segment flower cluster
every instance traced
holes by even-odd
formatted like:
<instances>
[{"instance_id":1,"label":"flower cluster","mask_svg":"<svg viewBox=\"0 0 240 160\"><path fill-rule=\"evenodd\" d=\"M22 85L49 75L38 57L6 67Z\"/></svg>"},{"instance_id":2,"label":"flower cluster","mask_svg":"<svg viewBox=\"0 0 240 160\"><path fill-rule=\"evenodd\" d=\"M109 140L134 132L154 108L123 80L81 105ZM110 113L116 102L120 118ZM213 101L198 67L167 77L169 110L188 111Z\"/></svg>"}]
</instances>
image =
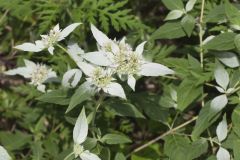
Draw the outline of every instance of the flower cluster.
<instances>
[{"instance_id":1,"label":"flower cluster","mask_svg":"<svg viewBox=\"0 0 240 160\"><path fill-rule=\"evenodd\" d=\"M127 43L125 38L119 41L110 39L93 25L91 25L91 30L93 35L97 42L98 47L97 51L85 53L77 44L72 44L68 46L68 55L75 61L79 68L70 69L63 75L62 85L66 87L76 87L82 76L82 72L87 76L86 80L91 87L95 87L97 91L101 90L110 95L120 97L124 99L126 98L124 91L121 85L116 82L117 76L123 81L127 81L128 85L135 91L136 77L143 76L163 76L169 74L174 74L174 71L163 65L147 61L143 55L144 46L146 42L144 42L138 45L135 50ZM53 54L54 46L56 44L70 34L80 23L74 23L62 30L59 29L59 25L57 25L46 35L41 35L42 40L38 40L33 43L26 43L16 46L15 48L26 51L38 52L46 48L48 48L49 53ZM38 64L34 64L32 62L25 60L26 66L5 72L10 75L18 74L31 79L31 84L38 86L39 91L45 91L45 86L43 84L49 78L56 77L56 75L44 65Z\"/></svg>"}]
</instances>

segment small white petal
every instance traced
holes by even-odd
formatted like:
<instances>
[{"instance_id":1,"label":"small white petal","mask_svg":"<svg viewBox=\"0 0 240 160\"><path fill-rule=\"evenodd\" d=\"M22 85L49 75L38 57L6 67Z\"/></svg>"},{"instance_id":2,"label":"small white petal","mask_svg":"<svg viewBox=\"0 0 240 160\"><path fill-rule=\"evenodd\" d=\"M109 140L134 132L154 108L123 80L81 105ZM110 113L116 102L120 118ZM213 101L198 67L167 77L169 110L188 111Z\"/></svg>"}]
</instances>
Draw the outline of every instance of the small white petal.
<instances>
[{"instance_id":1,"label":"small white petal","mask_svg":"<svg viewBox=\"0 0 240 160\"><path fill-rule=\"evenodd\" d=\"M220 147L218 151L216 156L217 158L217 160L230 160L230 153L225 149L221 147Z\"/></svg>"},{"instance_id":2,"label":"small white petal","mask_svg":"<svg viewBox=\"0 0 240 160\"><path fill-rule=\"evenodd\" d=\"M3 72L7 75L20 75L26 78L30 78L31 76L32 70L28 69L30 68L24 67L18 67L18 68L6 71L7 72Z\"/></svg>"},{"instance_id":3,"label":"small white petal","mask_svg":"<svg viewBox=\"0 0 240 160\"><path fill-rule=\"evenodd\" d=\"M121 98L126 99L126 96L122 87L120 84L113 82L111 83L104 88L103 87L104 92L109 94L113 96L116 96Z\"/></svg>"},{"instance_id":4,"label":"small white petal","mask_svg":"<svg viewBox=\"0 0 240 160\"><path fill-rule=\"evenodd\" d=\"M73 69L69 70L63 75L62 84L64 87L75 87L78 83L80 80L82 76L82 74L81 70L77 69ZM71 80L72 80L72 82L68 82Z\"/></svg>"},{"instance_id":5,"label":"small white petal","mask_svg":"<svg viewBox=\"0 0 240 160\"><path fill-rule=\"evenodd\" d=\"M51 55L55 54L52 52L54 51L54 47L52 46L51 45L48 49L48 50Z\"/></svg>"},{"instance_id":6,"label":"small white petal","mask_svg":"<svg viewBox=\"0 0 240 160\"><path fill-rule=\"evenodd\" d=\"M105 52L99 51L95 51L97 52L90 52L83 55L83 58L92 63L97 65L104 66L110 66L112 62L110 60L107 56Z\"/></svg>"},{"instance_id":7,"label":"small white petal","mask_svg":"<svg viewBox=\"0 0 240 160\"><path fill-rule=\"evenodd\" d=\"M228 72L222 67L224 66L218 65L217 68L216 68L214 73L215 79L218 85L220 86L225 90L226 90L229 83L229 77Z\"/></svg>"},{"instance_id":8,"label":"small white petal","mask_svg":"<svg viewBox=\"0 0 240 160\"><path fill-rule=\"evenodd\" d=\"M34 52L39 52L43 50L43 48L40 48L42 47L35 45L37 44L31 43L23 43L23 44L15 46L14 48L25 51Z\"/></svg>"},{"instance_id":9,"label":"small white petal","mask_svg":"<svg viewBox=\"0 0 240 160\"><path fill-rule=\"evenodd\" d=\"M60 41L64 39L66 37L72 32L74 32L72 31L82 23L74 23L70 25L63 29L60 33L60 35L58 41Z\"/></svg>"},{"instance_id":10,"label":"small white petal","mask_svg":"<svg viewBox=\"0 0 240 160\"><path fill-rule=\"evenodd\" d=\"M1 146L0 147L0 160L11 160L11 158L8 153L6 149Z\"/></svg>"},{"instance_id":11,"label":"small white petal","mask_svg":"<svg viewBox=\"0 0 240 160\"><path fill-rule=\"evenodd\" d=\"M128 76L128 82L127 80L128 85L132 88L133 91L135 91L136 79L131 75Z\"/></svg>"},{"instance_id":12,"label":"small white petal","mask_svg":"<svg viewBox=\"0 0 240 160\"><path fill-rule=\"evenodd\" d=\"M68 47L68 52L70 56L75 62L79 67L78 63L81 63L83 60L81 56L84 54L84 51L79 47L77 43L73 43L75 44L69 44Z\"/></svg>"},{"instance_id":13,"label":"small white petal","mask_svg":"<svg viewBox=\"0 0 240 160\"><path fill-rule=\"evenodd\" d=\"M48 72L47 79L54 78L58 77L57 76L56 72L54 71L49 70Z\"/></svg>"},{"instance_id":14,"label":"small white petal","mask_svg":"<svg viewBox=\"0 0 240 160\"><path fill-rule=\"evenodd\" d=\"M85 151L82 153L81 152L80 158L83 160L101 160L98 156L92 153L91 153L87 150Z\"/></svg>"},{"instance_id":15,"label":"small white petal","mask_svg":"<svg viewBox=\"0 0 240 160\"><path fill-rule=\"evenodd\" d=\"M112 40L109 39L104 33L99 30L92 24L91 25L91 30L94 37L100 46L104 46L103 45L108 43L112 41Z\"/></svg>"},{"instance_id":16,"label":"small white petal","mask_svg":"<svg viewBox=\"0 0 240 160\"><path fill-rule=\"evenodd\" d=\"M41 84L37 86L37 90L41 91L41 92L45 93L46 86L42 84Z\"/></svg>"},{"instance_id":17,"label":"small white petal","mask_svg":"<svg viewBox=\"0 0 240 160\"><path fill-rule=\"evenodd\" d=\"M78 118L74 127L73 134L73 139L76 144L81 144L86 140L88 132L88 124L87 119L85 113L85 111L84 106Z\"/></svg>"},{"instance_id":18,"label":"small white petal","mask_svg":"<svg viewBox=\"0 0 240 160\"><path fill-rule=\"evenodd\" d=\"M57 26L54 26L53 30L57 32L61 31L60 30L59 24L55 25Z\"/></svg>"},{"instance_id":19,"label":"small white petal","mask_svg":"<svg viewBox=\"0 0 240 160\"><path fill-rule=\"evenodd\" d=\"M216 131L217 135L219 141L221 142L225 139L226 139L228 131L228 126L227 125L226 118L222 118L224 119L218 124Z\"/></svg>"},{"instance_id":20,"label":"small white petal","mask_svg":"<svg viewBox=\"0 0 240 160\"><path fill-rule=\"evenodd\" d=\"M219 112L220 111L227 105L228 101L227 97L224 93L223 95L218 96L213 99L210 104L211 109L215 112Z\"/></svg>"},{"instance_id":21,"label":"small white petal","mask_svg":"<svg viewBox=\"0 0 240 160\"><path fill-rule=\"evenodd\" d=\"M136 51L135 51L138 55L142 55L144 48L145 43L146 45L146 41L143 42L137 46Z\"/></svg>"},{"instance_id":22,"label":"small white petal","mask_svg":"<svg viewBox=\"0 0 240 160\"><path fill-rule=\"evenodd\" d=\"M140 73L140 75L149 76L163 76L169 74L174 74L174 71L163 65L156 63L146 63L142 65L141 68L139 75Z\"/></svg>"}]
</instances>

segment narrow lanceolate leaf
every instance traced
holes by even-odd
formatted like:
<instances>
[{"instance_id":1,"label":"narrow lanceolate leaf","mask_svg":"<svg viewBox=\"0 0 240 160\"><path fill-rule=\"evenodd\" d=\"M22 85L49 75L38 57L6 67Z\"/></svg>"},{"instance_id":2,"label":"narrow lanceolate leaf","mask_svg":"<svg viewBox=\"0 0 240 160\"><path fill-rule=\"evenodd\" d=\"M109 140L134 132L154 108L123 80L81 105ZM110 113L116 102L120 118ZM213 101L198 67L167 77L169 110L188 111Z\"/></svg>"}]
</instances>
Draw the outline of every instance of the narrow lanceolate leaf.
<instances>
[{"instance_id":1,"label":"narrow lanceolate leaf","mask_svg":"<svg viewBox=\"0 0 240 160\"><path fill-rule=\"evenodd\" d=\"M183 16L182 15L185 13L181 10L173 10L170 12L169 13L166 17L165 20L174 20L179 18Z\"/></svg>"},{"instance_id":2,"label":"narrow lanceolate leaf","mask_svg":"<svg viewBox=\"0 0 240 160\"><path fill-rule=\"evenodd\" d=\"M227 33L223 33L217 36L216 36L206 43L204 46L205 49L215 50L219 51L223 51L230 50L235 48L234 41L235 35L237 34L230 32L225 32Z\"/></svg>"},{"instance_id":3,"label":"narrow lanceolate leaf","mask_svg":"<svg viewBox=\"0 0 240 160\"><path fill-rule=\"evenodd\" d=\"M118 134L107 134L103 136L101 140L103 143L112 144L117 144L130 143L132 142L127 136Z\"/></svg>"},{"instance_id":4,"label":"narrow lanceolate leaf","mask_svg":"<svg viewBox=\"0 0 240 160\"><path fill-rule=\"evenodd\" d=\"M219 65L218 64L217 68L216 68L214 73L215 79L218 85L220 86L225 90L226 90L229 83L229 77L228 73L224 68L223 66Z\"/></svg>"},{"instance_id":5,"label":"narrow lanceolate leaf","mask_svg":"<svg viewBox=\"0 0 240 160\"><path fill-rule=\"evenodd\" d=\"M87 82L84 83L80 86L79 87L75 92L71 98L70 101L69 105L66 111L66 113L73 109L75 107L79 104L88 99L93 95L94 95L95 91L95 89L91 87L89 83Z\"/></svg>"},{"instance_id":6,"label":"narrow lanceolate leaf","mask_svg":"<svg viewBox=\"0 0 240 160\"><path fill-rule=\"evenodd\" d=\"M221 147L220 147L218 151L216 156L217 158L217 160L230 160L230 153L225 149Z\"/></svg>"},{"instance_id":7,"label":"narrow lanceolate leaf","mask_svg":"<svg viewBox=\"0 0 240 160\"><path fill-rule=\"evenodd\" d=\"M84 106L75 124L73 132L73 137L74 143L79 144L81 144L86 140L88 132L88 124L86 116Z\"/></svg>"},{"instance_id":8,"label":"narrow lanceolate leaf","mask_svg":"<svg viewBox=\"0 0 240 160\"><path fill-rule=\"evenodd\" d=\"M188 12L192 10L197 0L189 0L186 5L185 10Z\"/></svg>"},{"instance_id":9,"label":"narrow lanceolate leaf","mask_svg":"<svg viewBox=\"0 0 240 160\"><path fill-rule=\"evenodd\" d=\"M162 1L166 7L170 10L180 9L184 9L184 6L182 0L162 0Z\"/></svg>"},{"instance_id":10,"label":"narrow lanceolate leaf","mask_svg":"<svg viewBox=\"0 0 240 160\"><path fill-rule=\"evenodd\" d=\"M224 95L221 95L216 97L212 100L210 105L211 111L215 112L216 113L220 111L227 105L228 101L227 97L224 93Z\"/></svg>"},{"instance_id":11,"label":"narrow lanceolate leaf","mask_svg":"<svg viewBox=\"0 0 240 160\"><path fill-rule=\"evenodd\" d=\"M218 124L216 131L218 139L220 142L224 140L225 139L226 139L228 131L227 120L226 122L226 117L224 117L222 121Z\"/></svg>"},{"instance_id":12,"label":"narrow lanceolate leaf","mask_svg":"<svg viewBox=\"0 0 240 160\"><path fill-rule=\"evenodd\" d=\"M190 37L195 26L196 21L195 21L194 17L193 17L190 15L186 15L186 16L182 18L181 23L182 26L188 37Z\"/></svg>"},{"instance_id":13,"label":"narrow lanceolate leaf","mask_svg":"<svg viewBox=\"0 0 240 160\"><path fill-rule=\"evenodd\" d=\"M235 53L229 52L222 52L224 53L220 53L216 54L216 55L221 62L225 65L231 68L235 68L240 66L240 62L238 57Z\"/></svg>"},{"instance_id":14,"label":"narrow lanceolate leaf","mask_svg":"<svg viewBox=\"0 0 240 160\"><path fill-rule=\"evenodd\" d=\"M240 34L239 34L235 36L234 41L235 45L238 51L239 50L240 52Z\"/></svg>"},{"instance_id":15,"label":"narrow lanceolate leaf","mask_svg":"<svg viewBox=\"0 0 240 160\"><path fill-rule=\"evenodd\" d=\"M151 39L171 39L183 37L186 35L180 23L181 22L168 22L158 28L151 36Z\"/></svg>"},{"instance_id":16,"label":"narrow lanceolate leaf","mask_svg":"<svg viewBox=\"0 0 240 160\"><path fill-rule=\"evenodd\" d=\"M6 150L6 149L1 146L0 147L0 160L11 160L11 158Z\"/></svg>"}]
</instances>

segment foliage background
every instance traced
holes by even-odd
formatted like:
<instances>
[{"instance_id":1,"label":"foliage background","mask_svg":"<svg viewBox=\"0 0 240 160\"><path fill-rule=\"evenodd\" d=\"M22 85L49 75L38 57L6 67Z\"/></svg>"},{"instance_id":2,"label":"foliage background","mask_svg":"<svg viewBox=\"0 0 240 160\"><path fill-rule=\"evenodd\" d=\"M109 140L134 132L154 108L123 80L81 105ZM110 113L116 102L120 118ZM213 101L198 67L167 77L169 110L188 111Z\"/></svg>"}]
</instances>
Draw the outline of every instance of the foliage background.
<instances>
[{"instance_id":1,"label":"foliage background","mask_svg":"<svg viewBox=\"0 0 240 160\"><path fill-rule=\"evenodd\" d=\"M238 11L226 7L226 2L222 0L206 0L203 21L200 22L201 0L198 0L192 11L186 14L192 17L190 22L183 24L182 20L164 21L167 14L173 9L187 3L187 1L175 0L172 6L164 0L78 0L0 0L0 91L0 142L10 153L14 159L63 159L72 149L72 132L74 121L81 109L82 103L65 115L70 96L74 93L73 89L67 92L61 90L62 98L58 99L53 95L52 99L48 99L29 85L26 85L26 81L20 77L10 77L3 75L3 71L23 64L22 60L26 58L51 64L61 77L67 69L67 64L73 64L69 57L59 49L54 57L44 53L35 54L18 51L12 48L17 44L36 40L40 34L46 33L51 27L58 23L63 27L74 22L84 23L71 34L70 41L77 41L79 45L87 51L97 47L89 29L90 22L94 24L110 36L118 39L126 35L129 43L134 46L144 40L148 40L145 54L148 58L173 68L176 72L176 76L170 77L149 78L145 77L138 80L135 93L126 87L128 102L121 101L116 98L106 99L97 116L97 125L101 130L102 135L109 133L124 134L131 139L131 143L124 143L124 139L118 144L107 144L97 143L93 140L89 143L103 160L124 160L126 156L133 160L164 160L203 159L214 160L219 144L215 143L216 139L216 128L225 113L229 126L229 135L222 145L229 150L235 160L240 159L239 151L240 141L240 120L239 115L240 91L235 93L229 97L229 104L218 113L208 114L210 101L219 94L216 89L207 84L217 84L214 80L214 70L216 65L220 63L218 59L223 52L232 52L239 58L240 43L234 42L234 38L240 31L231 27L240 24ZM219 38L206 47L199 45L200 29L199 24L204 32L203 38L213 35L223 35ZM230 76L230 85L234 86L239 80L240 72L239 67L226 67ZM169 130L171 134L159 138L159 140L138 152L130 154L135 149ZM176 130L172 129L194 119L198 115L197 123L191 123ZM89 109L93 111L94 101L83 102ZM200 63L200 52L204 53L204 69ZM171 95L173 89L177 94L177 99ZM222 33L233 30L230 36ZM53 84L51 88L57 88L59 84ZM201 105L203 98L205 102L205 108ZM234 6L239 7L239 3L234 1ZM60 99L66 104L59 102Z\"/></svg>"}]
</instances>

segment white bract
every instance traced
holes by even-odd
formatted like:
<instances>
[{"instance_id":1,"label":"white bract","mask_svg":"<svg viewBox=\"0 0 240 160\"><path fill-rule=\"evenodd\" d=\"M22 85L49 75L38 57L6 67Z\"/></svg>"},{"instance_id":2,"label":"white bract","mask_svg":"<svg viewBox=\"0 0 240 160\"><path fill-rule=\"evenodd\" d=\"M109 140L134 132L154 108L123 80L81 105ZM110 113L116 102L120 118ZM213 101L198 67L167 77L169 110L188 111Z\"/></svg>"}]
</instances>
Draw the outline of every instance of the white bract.
<instances>
[{"instance_id":1,"label":"white bract","mask_svg":"<svg viewBox=\"0 0 240 160\"><path fill-rule=\"evenodd\" d=\"M24 43L20 45L15 46L15 48L20 50L34 52L39 52L47 48L50 54L53 54L54 49L54 45L58 42L61 41L71 33L75 28L81 24L82 23L73 23L62 30L59 28L59 24L58 24L51 30L50 31L47 35L41 35L42 39L40 40L35 41L35 43Z\"/></svg>"},{"instance_id":2,"label":"white bract","mask_svg":"<svg viewBox=\"0 0 240 160\"><path fill-rule=\"evenodd\" d=\"M225 139L226 139L228 131L227 120L226 122L226 117L224 117L222 121L218 124L216 131L217 135L219 141L221 142Z\"/></svg>"},{"instance_id":3,"label":"white bract","mask_svg":"<svg viewBox=\"0 0 240 160\"><path fill-rule=\"evenodd\" d=\"M110 39L93 25L91 25L91 29L94 36L99 46L99 51L87 53L82 57L92 63L97 65L110 67L113 71L113 75L115 73L122 79L126 77L129 85L134 91L136 80L134 76L162 76L169 74L174 74L174 71L163 65L157 63L149 62L142 55L146 41L138 45L134 51L131 46L125 42L125 37L120 41L112 40Z\"/></svg>"},{"instance_id":4,"label":"white bract","mask_svg":"<svg viewBox=\"0 0 240 160\"><path fill-rule=\"evenodd\" d=\"M212 100L210 106L211 104L211 109L216 112L220 111L227 105L228 101L226 93L229 93L234 89L230 88L228 90L229 80L229 76L227 71L220 65L219 64L215 70L214 75L216 81L219 86L216 86L216 88L220 93L224 93L221 95L216 97Z\"/></svg>"},{"instance_id":5,"label":"white bract","mask_svg":"<svg viewBox=\"0 0 240 160\"><path fill-rule=\"evenodd\" d=\"M72 88L76 87L76 86L80 80L82 76L82 74L81 70L77 69L71 69L69 70L63 75L62 84L64 87L71 87L69 88L74 87Z\"/></svg>"},{"instance_id":6,"label":"white bract","mask_svg":"<svg viewBox=\"0 0 240 160\"><path fill-rule=\"evenodd\" d=\"M86 140L88 132L88 123L85 112L85 109L83 108L75 124L73 131L74 148L74 152L75 158L81 158L81 160L100 160L100 158L96 155L92 153L87 150L86 151L82 145L82 143Z\"/></svg>"},{"instance_id":7,"label":"white bract","mask_svg":"<svg viewBox=\"0 0 240 160\"><path fill-rule=\"evenodd\" d=\"M56 78L57 77L55 72L53 71L45 65L43 64L35 64L34 62L24 59L25 67L18 67L18 68L6 71L5 74L10 75L20 75L31 80L30 84L37 86L37 89L42 92L45 92L45 85L43 84L52 78Z\"/></svg>"},{"instance_id":8,"label":"white bract","mask_svg":"<svg viewBox=\"0 0 240 160\"><path fill-rule=\"evenodd\" d=\"M224 148L220 147L218 151L216 156L217 158L217 160L230 160L230 153Z\"/></svg>"},{"instance_id":9,"label":"white bract","mask_svg":"<svg viewBox=\"0 0 240 160\"><path fill-rule=\"evenodd\" d=\"M11 160L12 159L9 155L5 148L1 146L0 147L0 160Z\"/></svg>"}]
</instances>

